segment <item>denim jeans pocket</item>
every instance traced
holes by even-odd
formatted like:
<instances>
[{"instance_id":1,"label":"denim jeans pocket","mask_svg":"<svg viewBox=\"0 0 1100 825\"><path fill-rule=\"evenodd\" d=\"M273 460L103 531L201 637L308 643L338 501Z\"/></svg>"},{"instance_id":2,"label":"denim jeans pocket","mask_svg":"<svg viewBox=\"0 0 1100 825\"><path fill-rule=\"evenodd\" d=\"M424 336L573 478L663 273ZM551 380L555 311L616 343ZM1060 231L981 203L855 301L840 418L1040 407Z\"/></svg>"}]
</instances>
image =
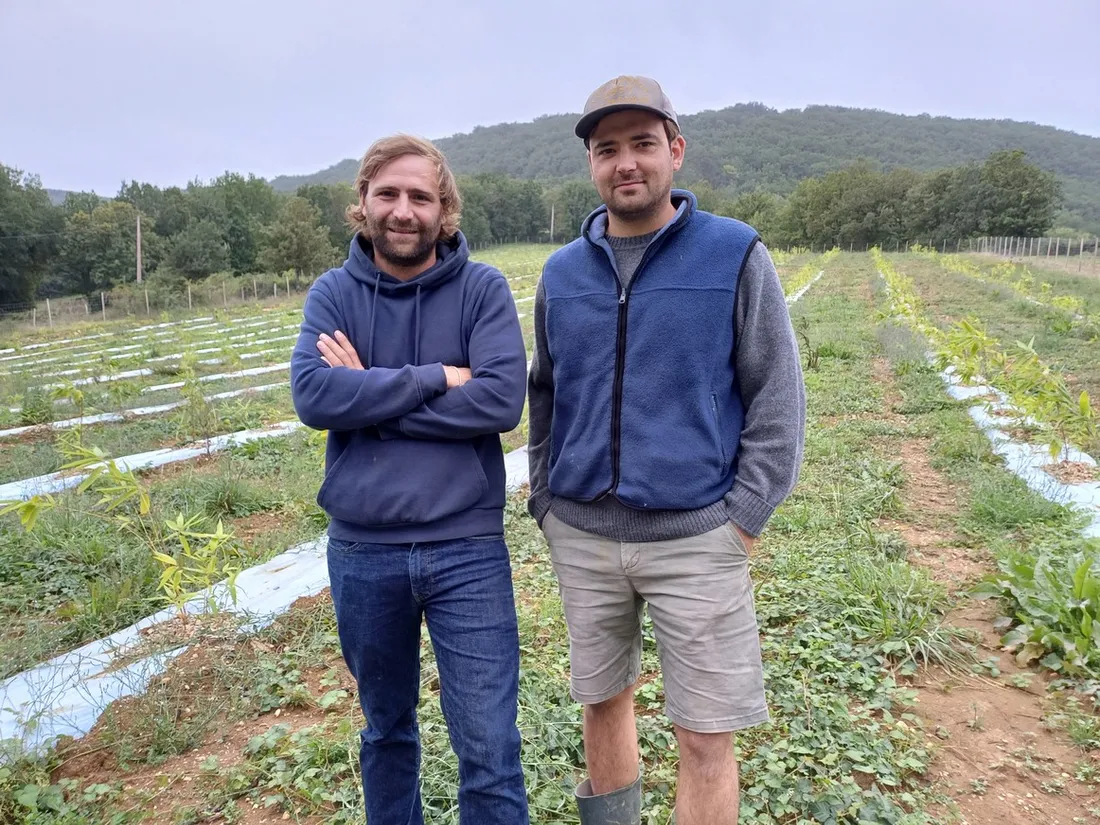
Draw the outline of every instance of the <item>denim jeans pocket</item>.
<instances>
[{"instance_id":1,"label":"denim jeans pocket","mask_svg":"<svg viewBox=\"0 0 1100 825\"><path fill-rule=\"evenodd\" d=\"M356 542L335 538L329 537L327 543L327 550L343 554L353 554L362 550L368 545L362 542Z\"/></svg>"}]
</instances>

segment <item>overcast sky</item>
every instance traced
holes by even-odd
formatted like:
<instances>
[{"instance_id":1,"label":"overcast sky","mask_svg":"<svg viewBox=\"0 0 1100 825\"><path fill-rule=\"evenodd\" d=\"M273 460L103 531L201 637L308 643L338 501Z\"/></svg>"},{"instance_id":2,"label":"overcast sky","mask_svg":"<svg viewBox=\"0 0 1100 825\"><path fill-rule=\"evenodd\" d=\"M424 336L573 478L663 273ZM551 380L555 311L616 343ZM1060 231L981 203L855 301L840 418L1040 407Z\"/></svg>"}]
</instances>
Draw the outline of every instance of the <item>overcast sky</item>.
<instances>
[{"instance_id":1,"label":"overcast sky","mask_svg":"<svg viewBox=\"0 0 1100 825\"><path fill-rule=\"evenodd\" d=\"M211 178L227 170L270 176L314 172L347 157L359 157L371 140L398 129L436 138L499 122L525 121L546 113L578 112L591 89L618 73L656 76L682 114L755 100L780 109L827 103L900 112L1023 119L1100 137L1100 0L844 0L793 2L580 2L531 4L517 0L349 2L334 0L200 0L170 4L152 0L0 0L1 163L40 175L45 187L115 193L123 180L136 179L164 186Z\"/></svg>"}]
</instances>

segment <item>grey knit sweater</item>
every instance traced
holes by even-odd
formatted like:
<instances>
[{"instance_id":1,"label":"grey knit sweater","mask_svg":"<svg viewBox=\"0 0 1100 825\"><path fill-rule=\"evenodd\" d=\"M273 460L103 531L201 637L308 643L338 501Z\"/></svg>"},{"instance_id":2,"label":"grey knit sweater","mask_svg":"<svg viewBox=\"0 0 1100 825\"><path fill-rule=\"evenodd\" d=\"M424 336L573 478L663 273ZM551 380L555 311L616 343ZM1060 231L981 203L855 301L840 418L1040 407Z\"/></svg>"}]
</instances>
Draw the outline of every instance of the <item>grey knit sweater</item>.
<instances>
[{"instance_id":1,"label":"grey knit sweater","mask_svg":"<svg viewBox=\"0 0 1100 825\"><path fill-rule=\"evenodd\" d=\"M736 372L745 412L735 485L723 498L699 510L638 510L624 505L611 494L595 502L581 502L553 496L547 487L550 425L553 405L553 366L548 354L545 325L545 295L541 279L537 288L534 311L535 339L528 391L530 486L529 509L540 525L548 511L572 527L620 541L638 542L667 540L702 534L730 521L752 536L759 535L777 505L793 490L800 469L804 438L805 394L797 344L776 270L765 247L759 241L751 251L739 283L735 307ZM624 287L629 284L654 233L633 238L608 237Z\"/></svg>"}]
</instances>

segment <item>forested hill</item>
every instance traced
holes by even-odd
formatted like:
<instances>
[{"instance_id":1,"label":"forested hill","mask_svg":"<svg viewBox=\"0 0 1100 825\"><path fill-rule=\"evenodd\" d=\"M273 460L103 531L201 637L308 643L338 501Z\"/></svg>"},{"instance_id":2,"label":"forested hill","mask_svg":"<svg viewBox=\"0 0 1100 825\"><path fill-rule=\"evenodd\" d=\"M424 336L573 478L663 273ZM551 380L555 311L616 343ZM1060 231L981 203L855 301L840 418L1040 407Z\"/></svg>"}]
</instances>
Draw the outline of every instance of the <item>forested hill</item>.
<instances>
[{"instance_id":1,"label":"forested hill","mask_svg":"<svg viewBox=\"0 0 1100 825\"><path fill-rule=\"evenodd\" d=\"M760 189L786 195L800 180L838 169L860 158L874 159L888 169L903 166L922 171L980 161L999 149L1023 149L1034 164L1057 174L1063 183L1066 209L1083 226L1100 224L1100 139L1045 126L1008 120L983 120L901 115L881 111L827 106L779 111L755 103L683 116L680 121L689 145L681 182L706 180L716 187L740 193ZM519 178L558 179L585 176L584 148L571 132L577 114L545 116L530 122L477 127L470 133L437 140L458 174L496 172ZM350 158L311 176L282 176L271 181L275 189L289 192L304 183L352 182L358 162Z\"/></svg>"}]
</instances>

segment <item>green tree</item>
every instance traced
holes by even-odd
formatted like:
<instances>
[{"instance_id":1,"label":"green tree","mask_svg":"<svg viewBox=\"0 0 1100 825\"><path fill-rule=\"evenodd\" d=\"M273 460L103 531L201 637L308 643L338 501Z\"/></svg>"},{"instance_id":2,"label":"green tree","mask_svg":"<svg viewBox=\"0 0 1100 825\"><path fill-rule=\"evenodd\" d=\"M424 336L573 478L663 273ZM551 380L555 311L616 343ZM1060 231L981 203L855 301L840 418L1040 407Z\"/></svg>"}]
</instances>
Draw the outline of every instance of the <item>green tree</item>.
<instances>
[{"instance_id":1,"label":"green tree","mask_svg":"<svg viewBox=\"0 0 1100 825\"><path fill-rule=\"evenodd\" d=\"M96 207L91 213L79 211L69 217L66 223L57 263L57 272L61 287L65 293L78 293L90 297L134 277L136 258L136 211L130 203L119 201L108 201ZM160 255L153 241L148 249L143 236L143 260L154 263ZM155 266L146 266L150 272Z\"/></svg>"},{"instance_id":2,"label":"green tree","mask_svg":"<svg viewBox=\"0 0 1100 825\"><path fill-rule=\"evenodd\" d=\"M229 257L227 245L218 227L210 219L194 220L172 238L168 254L168 261L175 270L192 280L202 278L227 268Z\"/></svg>"},{"instance_id":3,"label":"green tree","mask_svg":"<svg viewBox=\"0 0 1100 825\"><path fill-rule=\"evenodd\" d=\"M548 190L545 196L545 212L549 214L551 203L554 207L555 240L570 241L580 236L581 226L590 213L602 204L602 200L594 185L590 181L572 180L563 183Z\"/></svg>"},{"instance_id":4,"label":"green tree","mask_svg":"<svg viewBox=\"0 0 1100 825\"><path fill-rule=\"evenodd\" d=\"M257 268L262 228L276 218L280 207L280 198L266 181L253 175L245 176L228 172L215 180L213 186L222 192L228 218L225 228L225 236L230 252L230 265L234 271L240 273L253 271Z\"/></svg>"},{"instance_id":5,"label":"green tree","mask_svg":"<svg viewBox=\"0 0 1100 825\"><path fill-rule=\"evenodd\" d=\"M908 169L897 169L888 173L880 172L870 161L861 161L821 177L802 180L790 196L779 221L780 232L793 244L807 246L863 246L878 243L890 243L908 238L909 222L906 207L908 193L920 180L920 175Z\"/></svg>"},{"instance_id":6,"label":"green tree","mask_svg":"<svg viewBox=\"0 0 1100 825\"><path fill-rule=\"evenodd\" d=\"M183 230L192 219L186 195L179 187L172 187L162 190L152 184L132 181L123 185L116 199L131 203L143 217L143 230L146 230L146 219L148 219L148 231L154 231L163 238L170 238Z\"/></svg>"},{"instance_id":7,"label":"green tree","mask_svg":"<svg viewBox=\"0 0 1100 825\"><path fill-rule=\"evenodd\" d=\"M534 180L518 180L495 174L486 174L465 178L459 178L459 186L464 200L464 209L472 213L481 212L487 220L491 231L492 241L500 243L529 239L536 240L548 231L549 216L544 204L542 186Z\"/></svg>"},{"instance_id":8,"label":"green tree","mask_svg":"<svg viewBox=\"0 0 1100 825\"><path fill-rule=\"evenodd\" d=\"M1060 204L1061 187L1054 175L1027 162L1025 152L1018 150L994 152L982 165L980 177L982 187L984 220L979 230L984 234L999 236L1042 236L1053 226L1056 210Z\"/></svg>"},{"instance_id":9,"label":"green tree","mask_svg":"<svg viewBox=\"0 0 1100 825\"><path fill-rule=\"evenodd\" d=\"M280 198L266 181L251 175L247 177L228 172L206 185L194 180L187 188L186 196L192 220L209 220L220 228L229 251L229 268L238 273L256 271L259 265L258 256L263 228L275 219L280 207Z\"/></svg>"},{"instance_id":10,"label":"green tree","mask_svg":"<svg viewBox=\"0 0 1100 825\"><path fill-rule=\"evenodd\" d=\"M774 246L785 245L790 243L783 233L780 221L782 209L782 202L778 196L761 190L740 194L736 199L720 208L718 214L738 219L752 226L760 234L766 245Z\"/></svg>"},{"instance_id":11,"label":"green tree","mask_svg":"<svg viewBox=\"0 0 1100 825\"><path fill-rule=\"evenodd\" d=\"M350 244L352 232L347 222L346 209L357 199L352 185L340 183L334 184L318 184L301 185L295 194L307 200L317 208L322 225L327 229L330 244L337 249L345 250Z\"/></svg>"},{"instance_id":12,"label":"green tree","mask_svg":"<svg viewBox=\"0 0 1100 825\"><path fill-rule=\"evenodd\" d=\"M61 206L61 210L66 218L80 211L86 212L90 214L94 209L105 202L105 199L93 192L68 192Z\"/></svg>"},{"instance_id":13,"label":"green tree","mask_svg":"<svg viewBox=\"0 0 1100 825\"><path fill-rule=\"evenodd\" d=\"M56 253L59 240L58 232L62 227L62 213L52 205L46 192L37 177L26 175L20 170L0 165L0 303L20 303L32 300L40 283Z\"/></svg>"},{"instance_id":14,"label":"green tree","mask_svg":"<svg viewBox=\"0 0 1100 825\"><path fill-rule=\"evenodd\" d=\"M286 200L277 218L262 234L262 248L259 260L268 271L278 272L293 269L297 278L316 275L335 260L338 253L329 242L328 231L321 225L319 210L305 198L294 196Z\"/></svg>"}]
</instances>

